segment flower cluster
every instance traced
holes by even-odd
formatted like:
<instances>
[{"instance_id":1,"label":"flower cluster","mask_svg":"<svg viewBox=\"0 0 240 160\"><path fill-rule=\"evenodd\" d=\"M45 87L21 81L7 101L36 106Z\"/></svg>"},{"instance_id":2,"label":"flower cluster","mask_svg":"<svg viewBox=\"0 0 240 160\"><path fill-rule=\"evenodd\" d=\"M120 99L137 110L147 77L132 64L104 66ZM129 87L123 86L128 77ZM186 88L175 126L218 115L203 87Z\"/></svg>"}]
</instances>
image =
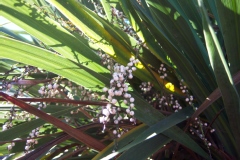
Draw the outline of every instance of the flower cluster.
<instances>
[{"instance_id":1,"label":"flower cluster","mask_svg":"<svg viewBox=\"0 0 240 160\"><path fill-rule=\"evenodd\" d=\"M110 115L114 115L113 120L116 125L124 118L125 119L129 119L131 123L132 122L135 122L133 107L134 109L134 101L135 99L128 93L128 89L129 87L127 81L127 79L131 79L134 77L133 76L132 72L136 70L135 64L140 62L136 59L132 57L127 65L127 66L120 65L117 63L114 64L113 69L112 78L110 81L110 88L109 88L104 87L102 91L107 93L107 97L106 97L110 103L103 107L102 108L101 115L102 115L99 119L100 123L106 124L110 119ZM116 106L117 102L118 102L117 97L122 97L123 99L123 103L128 107L125 111L125 115L120 115L121 108ZM105 95L100 98L105 99Z\"/></svg>"},{"instance_id":2,"label":"flower cluster","mask_svg":"<svg viewBox=\"0 0 240 160\"><path fill-rule=\"evenodd\" d=\"M102 51L100 50L98 50L98 55L100 56L102 64L105 65L107 65L107 67L111 72L112 67L114 64L115 63L113 59L107 54L102 53Z\"/></svg>"},{"instance_id":3,"label":"flower cluster","mask_svg":"<svg viewBox=\"0 0 240 160\"><path fill-rule=\"evenodd\" d=\"M10 91L13 87L15 83L18 87L16 94L22 96L23 94L23 90L24 86L20 85L18 85L17 81L25 79L25 77L26 77L33 73L35 73L39 70L35 67L31 66L22 66L20 67L16 66L12 66L12 68L8 71L5 73L5 76L2 82L3 89L7 90L5 91ZM20 74L15 76L9 76L12 74L10 73L15 71L16 70L20 71ZM10 77L10 80L9 78Z\"/></svg>"},{"instance_id":4,"label":"flower cluster","mask_svg":"<svg viewBox=\"0 0 240 160\"><path fill-rule=\"evenodd\" d=\"M140 91L143 91L143 93L147 93L148 92L152 89L153 85L149 82L142 82L140 86L138 87L142 90Z\"/></svg>"},{"instance_id":5,"label":"flower cluster","mask_svg":"<svg viewBox=\"0 0 240 160\"><path fill-rule=\"evenodd\" d=\"M115 16L118 20L119 19L123 20L124 16L123 17L123 12L118 10L119 9L114 8L116 7L111 6L112 20Z\"/></svg>"},{"instance_id":6,"label":"flower cluster","mask_svg":"<svg viewBox=\"0 0 240 160\"><path fill-rule=\"evenodd\" d=\"M205 143L208 147L211 146L212 143L206 138L206 133L211 133L215 132L215 129L211 128L212 127L207 124L209 123L203 123L199 118L195 118L195 120L194 121L190 123L190 127L189 130L192 135L197 135L202 141L203 139L204 145Z\"/></svg>"},{"instance_id":7,"label":"flower cluster","mask_svg":"<svg viewBox=\"0 0 240 160\"><path fill-rule=\"evenodd\" d=\"M11 149L15 146L15 142L10 143L7 147L8 151L13 150Z\"/></svg>"},{"instance_id":8,"label":"flower cluster","mask_svg":"<svg viewBox=\"0 0 240 160\"><path fill-rule=\"evenodd\" d=\"M10 111L5 113L4 118L8 118L8 121L3 124L2 129L2 131L4 131L8 129L13 127L13 122L11 121L16 120L20 120L31 121L31 116L33 115L25 111L18 111L14 109L16 108L12 107L11 107Z\"/></svg>"},{"instance_id":9,"label":"flower cluster","mask_svg":"<svg viewBox=\"0 0 240 160\"><path fill-rule=\"evenodd\" d=\"M4 131L10 128L12 128L13 125L12 122L6 122L2 127L2 131Z\"/></svg>"},{"instance_id":10,"label":"flower cluster","mask_svg":"<svg viewBox=\"0 0 240 160\"><path fill-rule=\"evenodd\" d=\"M34 147L35 144L38 144L38 140L36 139L35 138L39 136L40 132L39 133L40 127L39 127L35 129L34 129L30 132L28 138L27 136L28 140L26 141L25 150L27 153L30 149L30 148Z\"/></svg>"},{"instance_id":11,"label":"flower cluster","mask_svg":"<svg viewBox=\"0 0 240 160\"><path fill-rule=\"evenodd\" d=\"M197 117L196 117L193 122L191 122L189 126L189 130L192 135L197 135L203 142L207 147L210 153L209 147L213 144L207 139L206 135L208 132L212 133L216 130L210 127L207 122L203 123L201 119ZM186 95L185 102L191 106L192 106L195 111L197 110L197 107L194 106L194 99L193 95L191 95L187 87L188 86L183 85L184 80L181 80L180 84L180 88L183 94L184 93Z\"/></svg>"},{"instance_id":12,"label":"flower cluster","mask_svg":"<svg viewBox=\"0 0 240 160\"><path fill-rule=\"evenodd\" d=\"M103 7L98 3L94 2L93 3L95 10L94 9L95 13L96 13L100 16L102 17L106 16L105 15Z\"/></svg>"},{"instance_id":13,"label":"flower cluster","mask_svg":"<svg viewBox=\"0 0 240 160\"><path fill-rule=\"evenodd\" d=\"M52 84L50 83L46 86L39 87L41 88L38 90L38 92L41 96L42 97L50 98L51 97L53 98L59 94L59 92L57 88L59 87L59 84L58 83L54 83Z\"/></svg>"},{"instance_id":14,"label":"flower cluster","mask_svg":"<svg viewBox=\"0 0 240 160\"><path fill-rule=\"evenodd\" d=\"M170 94L166 96L162 96L159 100L159 107L161 108L162 106L166 106L173 107L171 108L175 111L173 112L177 112L182 109L182 106L181 105L178 101L178 100L174 98L173 94Z\"/></svg>"},{"instance_id":15,"label":"flower cluster","mask_svg":"<svg viewBox=\"0 0 240 160\"><path fill-rule=\"evenodd\" d=\"M163 110L174 110L172 111L177 112L182 109L182 107L178 100L175 98L173 94L168 94L158 93L150 82L141 82L143 83L139 86L142 92L142 96L150 103L148 104L152 104L155 108Z\"/></svg>"},{"instance_id":16,"label":"flower cluster","mask_svg":"<svg viewBox=\"0 0 240 160\"><path fill-rule=\"evenodd\" d=\"M159 69L158 72L160 74L160 78L163 79L165 79L167 76L167 70L164 65L165 64L161 64Z\"/></svg>"},{"instance_id":17,"label":"flower cluster","mask_svg":"<svg viewBox=\"0 0 240 160\"><path fill-rule=\"evenodd\" d=\"M191 95L187 87L188 86L183 85L183 82L185 81L181 80L180 84L180 88L183 94L184 93L186 95L185 102L186 102L190 105L193 106L193 103L194 99L193 95ZM196 107L195 109L197 109Z\"/></svg>"}]
</instances>

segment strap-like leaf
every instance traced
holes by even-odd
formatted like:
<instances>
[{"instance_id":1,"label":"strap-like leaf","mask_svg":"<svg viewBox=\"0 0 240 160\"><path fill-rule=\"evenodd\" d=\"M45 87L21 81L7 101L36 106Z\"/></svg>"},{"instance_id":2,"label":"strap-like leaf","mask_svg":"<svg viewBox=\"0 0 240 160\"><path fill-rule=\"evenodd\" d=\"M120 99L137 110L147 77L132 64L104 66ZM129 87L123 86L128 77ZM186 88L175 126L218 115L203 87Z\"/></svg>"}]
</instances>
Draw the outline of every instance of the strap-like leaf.
<instances>
[{"instance_id":1,"label":"strap-like leaf","mask_svg":"<svg viewBox=\"0 0 240 160\"><path fill-rule=\"evenodd\" d=\"M237 145L236 144L238 151L238 155L240 152L240 146L237 144L240 144L240 136L239 138L240 132L240 101L238 93L234 85L230 71L227 63L222 52L221 46L220 46L214 31L208 18L208 16L203 4L202 0L198 0L202 15L202 19L206 44L209 54L209 58L220 90L222 94L222 96L224 103L225 108L229 121L230 126L232 131Z\"/></svg>"},{"instance_id":2,"label":"strap-like leaf","mask_svg":"<svg viewBox=\"0 0 240 160\"><path fill-rule=\"evenodd\" d=\"M44 49L25 43L9 38L1 36L0 37L0 48L2 52L0 53L0 57L10 59L23 63L38 67L57 74L67 78L78 84L80 84L85 87L90 88L97 87L97 86L101 87L105 86L105 83L109 83L109 79L100 74L97 73L80 64L76 64L69 60L53 53ZM93 89L99 90L99 88L95 88Z\"/></svg>"}]
</instances>

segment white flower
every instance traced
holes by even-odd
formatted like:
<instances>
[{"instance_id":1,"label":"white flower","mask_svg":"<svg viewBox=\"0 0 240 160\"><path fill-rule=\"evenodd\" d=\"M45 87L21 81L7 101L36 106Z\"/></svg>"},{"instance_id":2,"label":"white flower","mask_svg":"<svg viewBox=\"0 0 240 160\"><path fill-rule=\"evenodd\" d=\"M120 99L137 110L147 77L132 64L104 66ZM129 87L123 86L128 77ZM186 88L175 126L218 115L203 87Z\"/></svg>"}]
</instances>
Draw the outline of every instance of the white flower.
<instances>
[{"instance_id":1,"label":"white flower","mask_svg":"<svg viewBox=\"0 0 240 160\"><path fill-rule=\"evenodd\" d=\"M112 99L112 104L116 104L117 102L117 100L116 99Z\"/></svg>"},{"instance_id":2,"label":"white flower","mask_svg":"<svg viewBox=\"0 0 240 160\"><path fill-rule=\"evenodd\" d=\"M56 83L53 85L53 89L57 89L59 85Z\"/></svg>"},{"instance_id":3,"label":"white flower","mask_svg":"<svg viewBox=\"0 0 240 160\"><path fill-rule=\"evenodd\" d=\"M102 112L102 114L108 117L110 114L108 110L109 109L103 109Z\"/></svg>"},{"instance_id":4,"label":"white flower","mask_svg":"<svg viewBox=\"0 0 240 160\"><path fill-rule=\"evenodd\" d=\"M116 108L114 106L110 111L111 114L116 114Z\"/></svg>"},{"instance_id":5,"label":"white flower","mask_svg":"<svg viewBox=\"0 0 240 160\"><path fill-rule=\"evenodd\" d=\"M132 71L136 71L136 67L132 67Z\"/></svg>"},{"instance_id":6,"label":"white flower","mask_svg":"<svg viewBox=\"0 0 240 160\"><path fill-rule=\"evenodd\" d=\"M99 122L102 123L104 122L104 117L102 116L103 117L99 117Z\"/></svg>"},{"instance_id":7,"label":"white flower","mask_svg":"<svg viewBox=\"0 0 240 160\"><path fill-rule=\"evenodd\" d=\"M117 83L117 87L121 88L119 87L121 87L121 83Z\"/></svg>"},{"instance_id":8,"label":"white flower","mask_svg":"<svg viewBox=\"0 0 240 160\"><path fill-rule=\"evenodd\" d=\"M7 125L6 124L2 126L2 131L8 130L7 129Z\"/></svg>"},{"instance_id":9,"label":"white flower","mask_svg":"<svg viewBox=\"0 0 240 160\"><path fill-rule=\"evenodd\" d=\"M133 66L133 64L134 63L130 62L128 64L129 67Z\"/></svg>"},{"instance_id":10,"label":"white flower","mask_svg":"<svg viewBox=\"0 0 240 160\"><path fill-rule=\"evenodd\" d=\"M113 78L116 82L117 81L119 80L118 76L114 76Z\"/></svg>"},{"instance_id":11,"label":"white flower","mask_svg":"<svg viewBox=\"0 0 240 160\"><path fill-rule=\"evenodd\" d=\"M135 106L134 103L131 103L130 106L132 108Z\"/></svg>"},{"instance_id":12,"label":"white flower","mask_svg":"<svg viewBox=\"0 0 240 160\"><path fill-rule=\"evenodd\" d=\"M8 145L7 149L10 151L12 149L12 145Z\"/></svg>"},{"instance_id":13,"label":"white flower","mask_svg":"<svg viewBox=\"0 0 240 160\"><path fill-rule=\"evenodd\" d=\"M25 150L27 150L27 152L30 148L31 147L27 145L26 147L25 145Z\"/></svg>"},{"instance_id":14,"label":"white flower","mask_svg":"<svg viewBox=\"0 0 240 160\"><path fill-rule=\"evenodd\" d=\"M133 77L132 73L131 75L130 73L128 76L129 79L132 79Z\"/></svg>"},{"instance_id":15,"label":"white flower","mask_svg":"<svg viewBox=\"0 0 240 160\"><path fill-rule=\"evenodd\" d=\"M128 102L125 98L123 102L125 103L123 104L125 104L129 103Z\"/></svg>"},{"instance_id":16,"label":"white flower","mask_svg":"<svg viewBox=\"0 0 240 160\"><path fill-rule=\"evenodd\" d=\"M110 96L113 92L113 90L111 89L110 90L109 88L108 93Z\"/></svg>"},{"instance_id":17,"label":"white flower","mask_svg":"<svg viewBox=\"0 0 240 160\"><path fill-rule=\"evenodd\" d=\"M48 86L48 89L52 89L52 85L50 83Z\"/></svg>"},{"instance_id":18,"label":"white flower","mask_svg":"<svg viewBox=\"0 0 240 160\"><path fill-rule=\"evenodd\" d=\"M116 119L115 121L114 119L114 123L117 124L120 122Z\"/></svg>"},{"instance_id":19,"label":"white flower","mask_svg":"<svg viewBox=\"0 0 240 160\"><path fill-rule=\"evenodd\" d=\"M135 99L134 98L130 98L130 102L134 102Z\"/></svg>"},{"instance_id":20,"label":"white flower","mask_svg":"<svg viewBox=\"0 0 240 160\"><path fill-rule=\"evenodd\" d=\"M134 118L130 118L130 122L134 122L135 121Z\"/></svg>"},{"instance_id":21,"label":"white flower","mask_svg":"<svg viewBox=\"0 0 240 160\"><path fill-rule=\"evenodd\" d=\"M117 131L115 130L113 130L113 134L117 134Z\"/></svg>"},{"instance_id":22,"label":"white flower","mask_svg":"<svg viewBox=\"0 0 240 160\"><path fill-rule=\"evenodd\" d=\"M101 100L105 100L106 99L105 95L101 95Z\"/></svg>"},{"instance_id":23,"label":"white flower","mask_svg":"<svg viewBox=\"0 0 240 160\"><path fill-rule=\"evenodd\" d=\"M107 92L108 90L107 86L106 88L105 86L103 89L103 92Z\"/></svg>"},{"instance_id":24,"label":"white flower","mask_svg":"<svg viewBox=\"0 0 240 160\"><path fill-rule=\"evenodd\" d=\"M129 115L130 114L132 117L134 115L134 111L130 111Z\"/></svg>"},{"instance_id":25,"label":"white flower","mask_svg":"<svg viewBox=\"0 0 240 160\"><path fill-rule=\"evenodd\" d=\"M109 102L106 106L106 107L109 111L111 108L111 104Z\"/></svg>"},{"instance_id":26,"label":"white flower","mask_svg":"<svg viewBox=\"0 0 240 160\"><path fill-rule=\"evenodd\" d=\"M120 115L118 118L119 121L122 120L122 116Z\"/></svg>"},{"instance_id":27,"label":"white flower","mask_svg":"<svg viewBox=\"0 0 240 160\"><path fill-rule=\"evenodd\" d=\"M12 85L12 84L9 83L7 86L8 89L11 89Z\"/></svg>"},{"instance_id":28,"label":"white flower","mask_svg":"<svg viewBox=\"0 0 240 160\"><path fill-rule=\"evenodd\" d=\"M40 89L39 91L38 89L38 93L42 95L45 93L44 91Z\"/></svg>"},{"instance_id":29,"label":"white flower","mask_svg":"<svg viewBox=\"0 0 240 160\"><path fill-rule=\"evenodd\" d=\"M131 57L130 60L130 61L134 61L135 59L135 57Z\"/></svg>"}]
</instances>

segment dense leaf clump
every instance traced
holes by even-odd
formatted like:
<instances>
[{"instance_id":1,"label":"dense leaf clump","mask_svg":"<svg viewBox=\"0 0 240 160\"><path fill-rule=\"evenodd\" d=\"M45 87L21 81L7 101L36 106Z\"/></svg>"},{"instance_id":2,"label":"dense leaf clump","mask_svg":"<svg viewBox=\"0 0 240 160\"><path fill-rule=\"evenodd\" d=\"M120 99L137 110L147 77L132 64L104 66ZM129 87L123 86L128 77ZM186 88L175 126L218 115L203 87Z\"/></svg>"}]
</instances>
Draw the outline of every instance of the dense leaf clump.
<instances>
[{"instance_id":1,"label":"dense leaf clump","mask_svg":"<svg viewBox=\"0 0 240 160\"><path fill-rule=\"evenodd\" d=\"M1 81L0 102L0 125L2 129L0 133L0 155L8 159L125 159L240 159L240 146L240 112L239 89L237 85L240 81L239 74L240 69L239 60L239 40L240 5L238 1L218 0L207 1L199 0L186 1L182 0L79 0L12 0L1 2L0 21L0 77Z\"/></svg>"}]
</instances>

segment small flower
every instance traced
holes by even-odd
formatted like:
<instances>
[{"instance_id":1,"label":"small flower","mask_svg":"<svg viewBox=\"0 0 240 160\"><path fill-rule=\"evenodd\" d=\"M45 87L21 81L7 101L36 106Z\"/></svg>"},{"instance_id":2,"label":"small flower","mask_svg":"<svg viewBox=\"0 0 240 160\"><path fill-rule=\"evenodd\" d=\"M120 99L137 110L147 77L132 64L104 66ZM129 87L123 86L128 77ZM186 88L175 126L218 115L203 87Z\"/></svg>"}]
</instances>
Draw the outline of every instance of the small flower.
<instances>
[{"instance_id":1,"label":"small flower","mask_svg":"<svg viewBox=\"0 0 240 160\"><path fill-rule=\"evenodd\" d=\"M48 86L48 89L52 89L53 87L50 83Z\"/></svg>"},{"instance_id":2,"label":"small flower","mask_svg":"<svg viewBox=\"0 0 240 160\"><path fill-rule=\"evenodd\" d=\"M116 136L117 132L116 130L115 130L113 130L113 134L115 134Z\"/></svg>"},{"instance_id":3,"label":"small flower","mask_svg":"<svg viewBox=\"0 0 240 160\"><path fill-rule=\"evenodd\" d=\"M2 126L2 131L4 131L8 129L6 124Z\"/></svg>"},{"instance_id":4,"label":"small flower","mask_svg":"<svg viewBox=\"0 0 240 160\"><path fill-rule=\"evenodd\" d=\"M8 89L11 89L12 88L12 84L9 83L7 86Z\"/></svg>"},{"instance_id":5,"label":"small flower","mask_svg":"<svg viewBox=\"0 0 240 160\"><path fill-rule=\"evenodd\" d=\"M114 124L118 124L120 122L118 120L114 120Z\"/></svg>"},{"instance_id":6,"label":"small flower","mask_svg":"<svg viewBox=\"0 0 240 160\"><path fill-rule=\"evenodd\" d=\"M109 109L103 109L102 112L102 114L108 117L110 114L108 110Z\"/></svg>"},{"instance_id":7,"label":"small flower","mask_svg":"<svg viewBox=\"0 0 240 160\"><path fill-rule=\"evenodd\" d=\"M134 102L135 99L134 98L130 98L130 102Z\"/></svg>"},{"instance_id":8,"label":"small flower","mask_svg":"<svg viewBox=\"0 0 240 160\"><path fill-rule=\"evenodd\" d=\"M53 89L57 89L59 85L56 83L53 85Z\"/></svg>"},{"instance_id":9,"label":"small flower","mask_svg":"<svg viewBox=\"0 0 240 160\"><path fill-rule=\"evenodd\" d=\"M112 99L112 104L116 104L117 102L117 100L116 99Z\"/></svg>"},{"instance_id":10,"label":"small flower","mask_svg":"<svg viewBox=\"0 0 240 160\"><path fill-rule=\"evenodd\" d=\"M132 117L134 115L134 111L130 111L129 115L130 114Z\"/></svg>"},{"instance_id":11,"label":"small flower","mask_svg":"<svg viewBox=\"0 0 240 160\"><path fill-rule=\"evenodd\" d=\"M104 117L102 116L103 117L99 117L99 122L102 123L104 122Z\"/></svg>"},{"instance_id":12,"label":"small flower","mask_svg":"<svg viewBox=\"0 0 240 160\"><path fill-rule=\"evenodd\" d=\"M131 103L130 106L132 108L135 106L134 103Z\"/></svg>"},{"instance_id":13,"label":"small flower","mask_svg":"<svg viewBox=\"0 0 240 160\"><path fill-rule=\"evenodd\" d=\"M12 149L12 145L11 144L7 146L8 151L10 151Z\"/></svg>"},{"instance_id":14,"label":"small flower","mask_svg":"<svg viewBox=\"0 0 240 160\"><path fill-rule=\"evenodd\" d=\"M134 118L130 118L130 122L135 122L135 119Z\"/></svg>"},{"instance_id":15,"label":"small flower","mask_svg":"<svg viewBox=\"0 0 240 160\"><path fill-rule=\"evenodd\" d=\"M27 145L26 147L25 145L25 149L27 152L30 148L31 147Z\"/></svg>"},{"instance_id":16,"label":"small flower","mask_svg":"<svg viewBox=\"0 0 240 160\"><path fill-rule=\"evenodd\" d=\"M40 89L39 91L38 89L38 93L42 95L45 93L44 91Z\"/></svg>"},{"instance_id":17,"label":"small flower","mask_svg":"<svg viewBox=\"0 0 240 160\"><path fill-rule=\"evenodd\" d=\"M131 75L130 73L128 76L129 79L132 79L133 77L132 73Z\"/></svg>"},{"instance_id":18,"label":"small flower","mask_svg":"<svg viewBox=\"0 0 240 160\"><path fill-rule=\"evenodd\" d=\"M107 92L108 90L107 86L106 88L105 86L103 89L103 92Z\"/></svg>"}]
</instances>

